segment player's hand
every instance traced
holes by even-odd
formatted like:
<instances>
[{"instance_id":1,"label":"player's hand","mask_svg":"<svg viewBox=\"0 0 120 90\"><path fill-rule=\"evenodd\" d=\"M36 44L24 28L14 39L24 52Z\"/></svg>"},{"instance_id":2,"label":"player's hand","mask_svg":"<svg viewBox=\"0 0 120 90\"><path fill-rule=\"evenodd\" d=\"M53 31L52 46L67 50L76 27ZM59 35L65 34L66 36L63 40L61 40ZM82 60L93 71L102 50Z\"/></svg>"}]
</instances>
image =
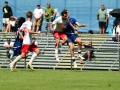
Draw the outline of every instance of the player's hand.
<instances>
[{"instance_id":1,"label":"player's hand","mask_svg":"<svg viewBox=\"0 0 120 90\"><path fill-rule=\"evenodd\" d=\"M83 27L87 26L85 25L87 24L83 24Z\"/></svg>"}]
</instances>

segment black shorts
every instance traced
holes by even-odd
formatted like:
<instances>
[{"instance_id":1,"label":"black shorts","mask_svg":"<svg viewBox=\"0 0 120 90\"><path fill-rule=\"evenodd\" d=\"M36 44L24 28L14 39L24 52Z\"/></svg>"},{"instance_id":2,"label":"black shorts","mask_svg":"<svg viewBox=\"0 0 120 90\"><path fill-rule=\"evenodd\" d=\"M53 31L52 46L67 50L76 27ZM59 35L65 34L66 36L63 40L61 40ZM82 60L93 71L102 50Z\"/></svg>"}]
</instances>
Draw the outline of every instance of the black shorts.
<instances>
[{"instance_id":1,"label":"black shorts","mask_svg":"<svg viewBox=\"0 0 120 90\"><path fill-rule=\"evenodd\" d=\"M99 21L99 28L106 28L106 22Z\"/></svg>"}]
</instances>

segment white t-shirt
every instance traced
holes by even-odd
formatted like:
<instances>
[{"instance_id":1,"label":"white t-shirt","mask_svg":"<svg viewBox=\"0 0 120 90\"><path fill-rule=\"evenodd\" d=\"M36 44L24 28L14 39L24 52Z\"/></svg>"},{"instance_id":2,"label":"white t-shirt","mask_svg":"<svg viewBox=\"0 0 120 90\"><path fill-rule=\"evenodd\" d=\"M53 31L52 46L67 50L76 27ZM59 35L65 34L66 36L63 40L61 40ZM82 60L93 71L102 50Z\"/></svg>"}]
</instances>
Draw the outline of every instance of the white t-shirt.
<instances>
[{"instance_id":1,"label":"white t-shirt","mask_svg":"<svg viewBox=\"0 0 120 90\"><path fill-rule=\"evenodd\" d=\"M33 13L35 17L36 18L40 18L41 14L43 14L45 12L41 9L36 8Z\"/></svg>"},{"instance_id":2,"label":"white t-shirt","mask_svg":"<svg viewBox=\"0 0 120 90\"><path fill-rule=\"evenodd\" d=\"M13 26L15 26L15 22L17 21L10 21L10 24Z\"/></svg>"},{"instance_id":3,"label":"white t-shirt","mask_svg":"<svg viewBox=\"0 0 120 90\"><path fill-rule=\"evenodd\" d=\"M118 26L117 25L116 32L118 32L119 34L120 35L120 27Z\"/></svg>"},{"instance_id":4,"label":"white t-shirt","mask_svg":"<svg viewBox=\"0 0 120 90\"><path fill-rule=\"evenodd\" d=\"M21 29L25 32L24 33L23 44L28 44L28 45L32 44L32 34L29 34L28 29L30 29L31 31L32 23L31 21L27 21L25 22L24 22L20 28Z\"/></svg>"},{"instance_id":5,"label":"white t-shirt","mask_svg":"<svg viewBox=\"0 0 120 90\"><path fill-rule=\"evenodd\" d=\"M68 19L64 20L62 20L62 16L59 17L52 22L54 24L56 24L56 28L55 31L62 32L64 31L61 29L61 24L65 25L66 24L70 21Z\"/></svg>"},{"instance_id":6,"label":"white t-shirt","mask_svg":"<svg viewBox=\"0 0 120 90\"><path fill-rule=\"evenodd\" d=\"M3 46L5 47L6 46L12 46L13 48L14 43L12 42L11 41L9 45L8 42L5 42ZM7 49L12 51L14 50L12 49Z\"/></svg>"}]
</instances>

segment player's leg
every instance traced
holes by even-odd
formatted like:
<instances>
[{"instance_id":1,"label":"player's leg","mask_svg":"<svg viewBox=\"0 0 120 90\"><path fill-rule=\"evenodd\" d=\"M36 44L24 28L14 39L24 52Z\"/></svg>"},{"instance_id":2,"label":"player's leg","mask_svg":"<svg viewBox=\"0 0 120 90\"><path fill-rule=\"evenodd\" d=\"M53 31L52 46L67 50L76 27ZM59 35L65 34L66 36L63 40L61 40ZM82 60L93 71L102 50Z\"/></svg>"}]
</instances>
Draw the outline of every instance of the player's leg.
<instances>
[{"instance_id":1,"label":"player's leg","mask_svg":"<svg viewBox=\"0 0 120 90\"><path fill-rule=\"evenodd\" d=\"M38 54L39 56L40 52L40 51L38 47L34 44L30 45L29 51L34 51L34 53L28 63L28 67L29 66L31 70L35 70L34 69L32 65L33 60L34 61Z\"/></svg>"},{"instance_id":2,"label":"player's leg","mask_svg":"<svg viewBox=\"0 0 120 90\"><path fill-rule=\"evenodd\" d=\"M77 66L74 53L74 46L71 40L68 38L68 43L70 50L71 57L72 63L73 63L75 68L77 68Z\"/></svg>"},{"instance_id":3,"label":"player's leg","mask_svg":"<svg viewBox=\"0 0 120 90\"><path fill-rule=\"evenodd\" d=\"M22 51L21 55L17 56L13 61L13 62L10 63L10 68L12 72L13 70L13 69L16 63L22 58L26 57L26 53L27 53L30 46L31 45L23 45L22 48L21 53Z\"/></svg>"},{"instance_id":4,"label":"player's leg","mask_svg":"<svg viewBox=\"0 0 120 90\"><path fill-rule=\"evenodd\" d=\"M64 45L68 40L67 35L63 32L64 33L59 33L59 35L62 40L61 44Z\"/></svg>"},{"instance_id":5,"label":"player's leg","mask_svg":"<svg viewBox=\"0 0 120 90\"><path fill-rule=\"evenodd\" d=\"M56 61L60 62L58 61L60 61L59 58L58 53L59 49L58 51L60 40L59 32L54 32L53 35L55 39L56 44L55 45L55 57Z\"/></svg>"}]
</instances>

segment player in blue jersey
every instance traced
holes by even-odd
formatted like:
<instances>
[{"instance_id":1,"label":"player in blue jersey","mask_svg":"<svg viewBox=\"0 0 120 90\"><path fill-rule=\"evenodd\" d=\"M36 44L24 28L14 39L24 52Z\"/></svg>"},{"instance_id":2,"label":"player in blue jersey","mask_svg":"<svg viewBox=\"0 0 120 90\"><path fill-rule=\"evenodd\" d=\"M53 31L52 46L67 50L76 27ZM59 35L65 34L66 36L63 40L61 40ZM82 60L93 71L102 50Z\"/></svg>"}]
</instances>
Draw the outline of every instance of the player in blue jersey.
<instances>
[{"instance_id":1,"label":"player in blue jersey","mask_svg":"<svg viewBox=\"0 0 120 90\"><path fill-rule=\"evenodd\" d=\"M75 30L69 25L67 24L65 25L66 29L65 31L68 39L68 43L70 50L71 57L73 64L77 62L75 61L74 48L74 43L77 43L78 45L78 57L81 57L79 58L84 59L81 54L82 45L82 41L81 38L79 38L77 34L76 35ZM63 10L66 11L68 14L69 22L73 25L77 25L79 27L84 27L87 25L85 24L81 24L76 21L76 19L72 18L69 17L69 12L67 10ZM76 66L77 68L77 63Z\"/></svg>"},{"instance_id":2,"label":"player in blue jersey","mask_svg":"<svg viewBox=\"0 0 120 90\"><path fill-rule=\"evenodd\" d=\"M15 41L13 47L14 52L14 56L17 56L21 54L21 49L23 41L22 37L20 37L19 32L18 34L18 30L15 35ZM20 17L18 23L18 27L19 29L24 22L25 22L25 18L24 17ZM22 32L22 33L24 37L24 32Z\"/></svg>"}]
</instances>

